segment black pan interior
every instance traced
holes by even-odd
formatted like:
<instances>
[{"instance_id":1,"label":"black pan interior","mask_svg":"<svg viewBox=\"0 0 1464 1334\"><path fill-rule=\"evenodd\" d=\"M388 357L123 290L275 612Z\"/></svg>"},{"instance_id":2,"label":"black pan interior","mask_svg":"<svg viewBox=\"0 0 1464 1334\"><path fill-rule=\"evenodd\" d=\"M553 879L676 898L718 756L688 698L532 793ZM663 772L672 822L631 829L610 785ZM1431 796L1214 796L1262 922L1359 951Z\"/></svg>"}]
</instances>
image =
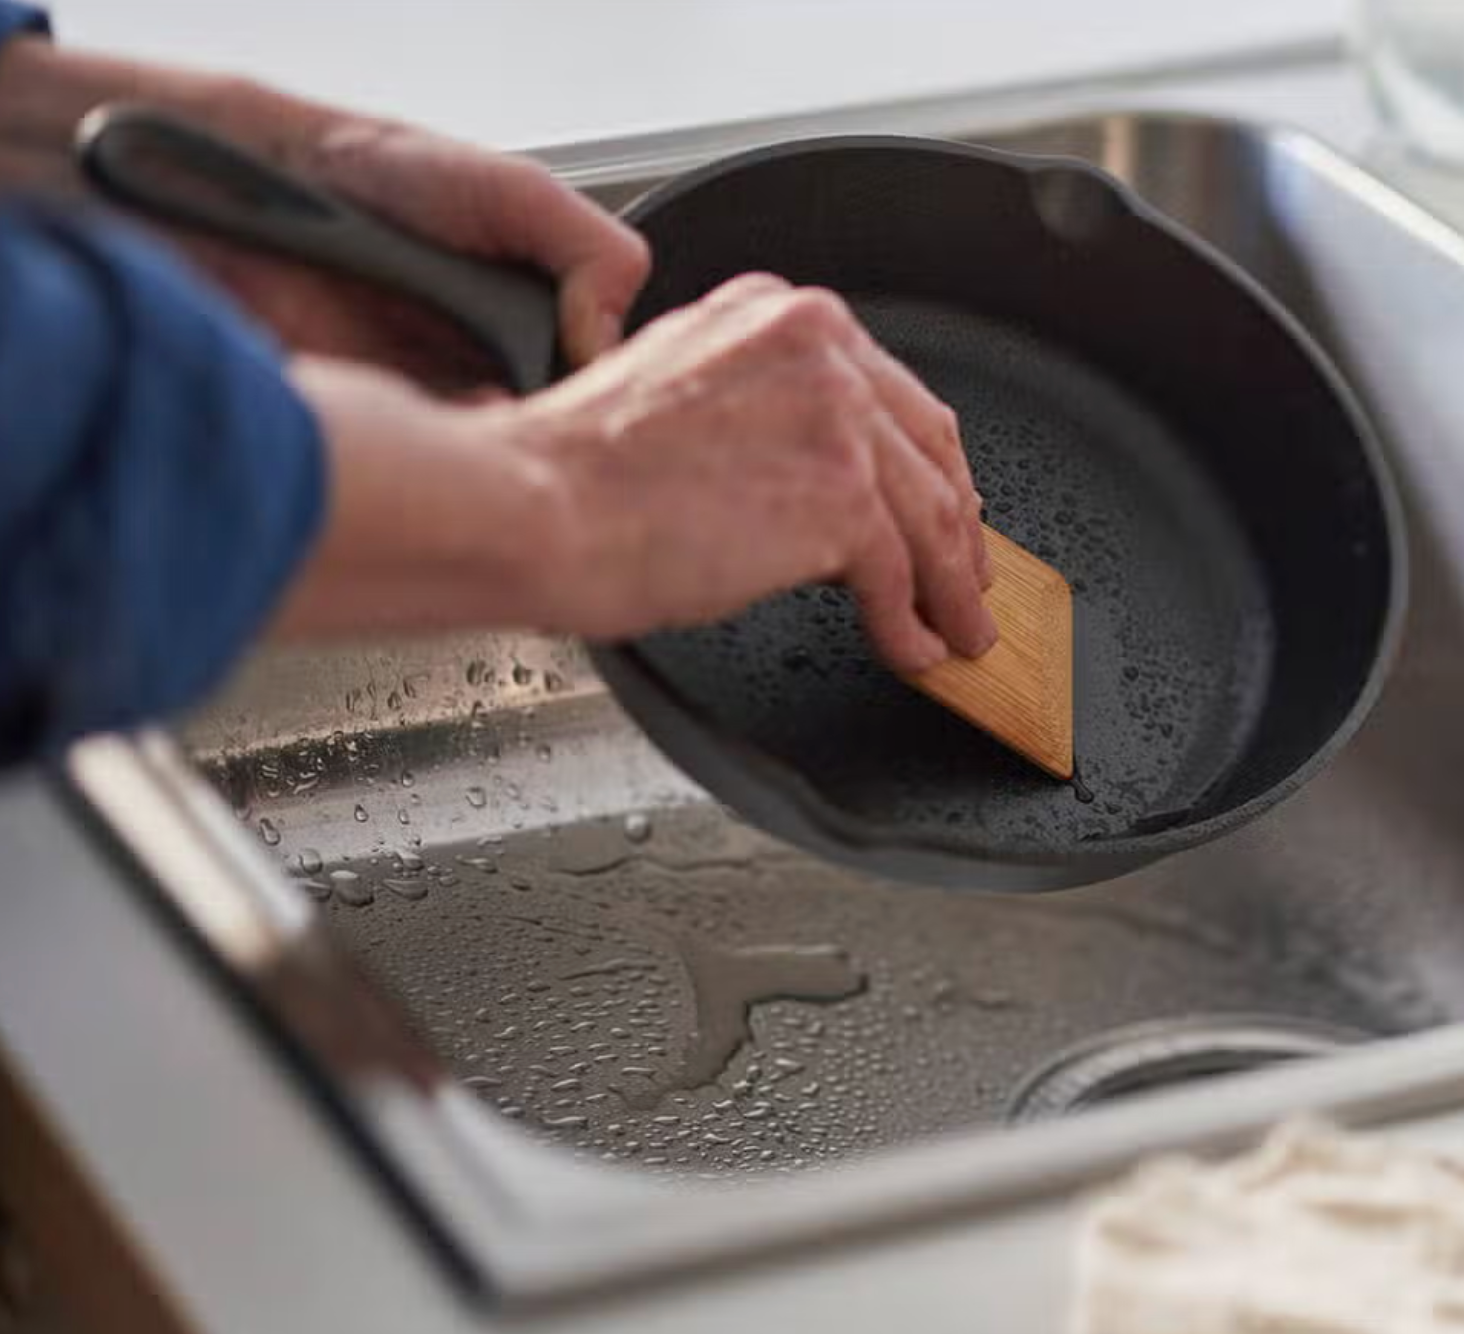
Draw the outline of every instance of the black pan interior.
<instances>
[{"instance_id":1,"label":"black pan interior","mask_svg":"<svg viewBox=\"0 0 1464 1334\"><path fill-rule=\"evenodd\" d=\"M973 855L1068 854L1114 838L1172 838L1258 798L1298 774L1351 715L1375 670L1392 592L1388 510L1356 421L1310 352L1263 299L1079 166L1008 163L955 148L879 143L776 154L653 198L637 218L657 253L657 270L634 317L637 323L696 297L735 273L760 268L843 292L872 332L954 407L994 525L1059 568L1073 585L1077 615L1078 784L1058 784L892 678L871 659L848 596L839 588L802 588L716 626L647 637L631 650L679 704L718 731L777 759L827 803L871 829Z\"/></svg>"},{"instance_id":2,"label":"black pan interior","mask_svg":"<svg viewBox=\"0 0 1464 1334\"><path fill-rule=\"evenodd\" d=\"M907 687L871 660L851 598L841 588L807 588L769 601L713 629L658 635L642 646L652 663L723 727L800 770L832 802L863 819L992 843L1075 841L1123 832L1154 812L1188 809L1242 754L1264 706L1274 640L1263 572L1217 488L1164 423L1119 387L1037 339L942 306L876 296L853 303L872 331L957 410L995 525L1061 570L1072 583L1080 611L1078 739L1081 784L1060 785Z\"/></svg>"}]
</instances>

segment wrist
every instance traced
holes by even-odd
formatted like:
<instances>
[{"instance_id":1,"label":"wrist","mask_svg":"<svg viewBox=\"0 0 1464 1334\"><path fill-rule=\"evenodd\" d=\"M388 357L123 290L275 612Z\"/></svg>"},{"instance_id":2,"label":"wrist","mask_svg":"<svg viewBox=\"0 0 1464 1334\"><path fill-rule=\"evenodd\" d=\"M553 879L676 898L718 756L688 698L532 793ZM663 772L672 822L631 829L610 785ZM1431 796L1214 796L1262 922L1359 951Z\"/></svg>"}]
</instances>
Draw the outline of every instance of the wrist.
<instances>
[{"instance_id":1,"label":"wrist","mask_svg":"<svg viewBox=\"0 0 1464 1334\"><path fill-rule=\"evenodd\" d=\"M364 630L411 631L472 627L490 629L558 628L545 622L546 571L557 568L556 534L562 529L562 495L553 470L522 444L513 403L500 408L461 408L436 401L394 375L330 360L303 358L291 367L291 378L317 417L329 459L330 489L325 533L285 608L280 627L287 633L317 635Z\"/></svg>"},{"instance_id":2,"label":"wrist","mask_svg":"<svg viewBox=\"0 0 1464 1334\"><path fill-rule=\"evenodd\" d=\"M76 127L91 109L109 101L145 101L177 110L181 115L220 104L219 89L226 81L185 72L160 69L62 48L35 38L19 38L0 48L0 180L8 187L53 194L78 193L81 187L72 160Z\"/></svg>"},{"instance_id":3,"label":"wrist","mask_svg":"<svg viewBox=\"0 0 1464 1334\"><path fill-rule=\"evenodd\" d=\"M0 186L50 194L77 194L82 188L72 160L76 128L88 112L101 104L120 101L144 103L203 126L286 165L308 164L314 145L340 118L339 113L281 94L247 79L137 63L52 45L49 41L22 35L0 46Z\"/></svg>"},{"instance_id":4,"label":"wrist","mask_svg":"<svg viewBox=\"0 0 1464 1334\"><path fill-rule=\"evenodd\" d=\"M617 418L614 401L585 382L590 372L582 372L563 385L507 405L512 414L511 435L517 447L538 466L551 517L541 530L541 576L537 595L544 622L539 628L597 639L612 638L624 633L626 616L621 592L644 574L649 555L648 533L640 503L643 491L614 441Z\"/></svg>"},{"instance_id":5,"label":"wrist","mask_svg":"<svg viewBox=\"0 0 1464 1334\"><path fill-rule=\"evenodd\" d=\"M555 604L559 583L573 578L568 539L572 533L570 495L562 471L537 447L534 432L526 423L522 402L506 401L487 407L464 407L432 398L413 388L433 415L438 443L437 504L429 496L422 508L424 549L449 586L458 586L467 611L464 623L501 629L566 630Z\"/></svg>"},{"instance_id":6,"label":"wrist","mask_svg":"<svg viewBox=\"0 0 1464 1334\"><path fill-rule=\"evenodd\" d=\"M53 193L69 191L74 185L69 154L74 126L88 107L64 71L64 61L49 41L31 36L18 36L0 47L0 181L6 188Z\"/></svg>"}]
</instances>

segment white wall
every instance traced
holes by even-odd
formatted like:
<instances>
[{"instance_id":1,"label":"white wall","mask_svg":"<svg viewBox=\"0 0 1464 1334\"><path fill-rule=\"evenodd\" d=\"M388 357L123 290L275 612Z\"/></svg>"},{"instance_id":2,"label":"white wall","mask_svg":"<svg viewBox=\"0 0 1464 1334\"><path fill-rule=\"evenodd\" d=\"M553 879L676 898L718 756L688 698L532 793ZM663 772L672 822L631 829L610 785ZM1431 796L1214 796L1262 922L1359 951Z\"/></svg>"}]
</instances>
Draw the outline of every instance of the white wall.
<instances>
[{"instance_id":1,"label":"white wall","mask_svg":"<svg viewBox=\"0 0 1464 1334\"><path fill-rule=\"evenodd\" d=\"M62 39L163 58L237 67L319 96L415 118L481 141L520 146L789 111L952 88L1010 83L1263 44L1337 31L1350 8L1349 0L52 0Z\"/></svg>"}]
</instances>

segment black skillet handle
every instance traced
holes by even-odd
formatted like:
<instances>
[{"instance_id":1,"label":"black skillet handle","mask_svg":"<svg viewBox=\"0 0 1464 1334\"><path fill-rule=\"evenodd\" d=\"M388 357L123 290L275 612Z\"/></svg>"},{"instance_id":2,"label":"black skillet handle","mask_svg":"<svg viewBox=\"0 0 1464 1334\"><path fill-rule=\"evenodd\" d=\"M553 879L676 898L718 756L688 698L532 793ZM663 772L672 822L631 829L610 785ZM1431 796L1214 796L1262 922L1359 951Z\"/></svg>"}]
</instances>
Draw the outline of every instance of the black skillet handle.
<instances>
[{"instance_id":1,"label":"black skillet handle","mask_svg":"<svg viewBox=\"0 0 1464 1334\"><path fill-rule=\"evenodd\" d=\"M503 383L523 394L543 387L552 380L557 338L557 292L545 274L527 267L471 259L412 236L198 128L141 106L104 106L87 115L79 128L75 152L86 178L109 198L155 217L366 280L399 294L418 298L461 326L493 361Z\"/></svg>"}]
</instances>

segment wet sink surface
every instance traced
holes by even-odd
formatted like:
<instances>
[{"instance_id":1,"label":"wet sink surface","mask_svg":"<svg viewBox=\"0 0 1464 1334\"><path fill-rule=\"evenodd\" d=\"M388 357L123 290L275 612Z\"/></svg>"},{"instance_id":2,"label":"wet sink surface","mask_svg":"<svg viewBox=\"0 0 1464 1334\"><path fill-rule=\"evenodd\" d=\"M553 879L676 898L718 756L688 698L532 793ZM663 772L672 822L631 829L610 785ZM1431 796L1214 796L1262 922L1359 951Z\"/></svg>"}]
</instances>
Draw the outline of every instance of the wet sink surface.
<instances>
[{"instance_id":1,"label":"wet sink surface","mask_svg":"<svg viewBox=\"0 0 1464 1334\"><path fill-rule=\"evenodd\" d=\"M620 740L631 758L644 746L608 699L591 696L543 707L515 745L490 728L432 760L433 727L357 742L341 734L284 752L216 761L213 773L266 844L406 1006L437 1052L484 1102L537 1136L595 1156L677 1174L811 1165L954 1128L1002 1121L1021 1082L1074 1043L1142 1020L1257 1016L1381 1036L1442 1023L1464 1015L1464 986L1454 980L1464 909L1457 901L1458 849L1445 804L1409 800L1408 780L1442 784L1464 747L1431 762L1399 738L1442 703L1416 678L1333 770L1272 818L1220 844L1115 883L1056 896L1008 900L865 881L771 842L708 802L675 800L562 822L544 807L572 784L581 740ZM327 776L290 795L314 771Z\"/></svg>"},{"instance_id":2,"label":"wet sink surface","mask_svg":"<svg viewBox=\"0 0 1464 1334\"><path fill-rule=\"evenodd\" d=\"M1464 842L1457 791L1464 741L1454 702L1464 671L1464 620L1448 544L1420 499L1429 486L1394 449L1413 507L1416 591L1402 658L1376 715L1336 765L1286 806L1231 838L1108 885L1045 898L1002 899L885 885L815 862L744 827L663 762L613 704L574 646L527 638L482 638L262 658L191 732L195 755L260 840L406 1007L449 1067L496 1113L569 1150L677 1175L814 1166L940 1132L1002 1122L1025 1080L1075 1044L1142 1021L1263 1019L1360 1039L1407 1032L1464 1018ZM1203 230L1265 281L1362 378L1336 294L1317 290L1321 267L1282 213L1277 181L1311 182L1285 145L1242 129L1143 117L1038 129L1005 142L1079 154L1120 167L1151 199Z\"/></svg>"},{"instance_id":3,"label":"wet sink surface","mask_svg":"<svg viewBox=\"0 0 1464 1334\"><path fill-rule=\"evenodd\" d=\"M1373 1034L1400 1031L1449 1017L1418 981L1378 971L1397 965L1317 924L1286 921L1286 908L1205 902L1168 883L1056 900L991 901L861 882L768 844L705 810L668 813L649 842L628 848L617 825L581 825L552 836L513 837L487 862L475 844L434 852L439 873L424 898L405 900L388 890L370 907L338 911L339 924L390 979L454 1069L499 1110L561 1143L662 1169L721 1170L749 1165L798 1166L1002 1117L1015 1087L1032 1069L1081 1037L1162 1014L1257 1012L1327 1021Z\"/></svg>"}]
</instances>

